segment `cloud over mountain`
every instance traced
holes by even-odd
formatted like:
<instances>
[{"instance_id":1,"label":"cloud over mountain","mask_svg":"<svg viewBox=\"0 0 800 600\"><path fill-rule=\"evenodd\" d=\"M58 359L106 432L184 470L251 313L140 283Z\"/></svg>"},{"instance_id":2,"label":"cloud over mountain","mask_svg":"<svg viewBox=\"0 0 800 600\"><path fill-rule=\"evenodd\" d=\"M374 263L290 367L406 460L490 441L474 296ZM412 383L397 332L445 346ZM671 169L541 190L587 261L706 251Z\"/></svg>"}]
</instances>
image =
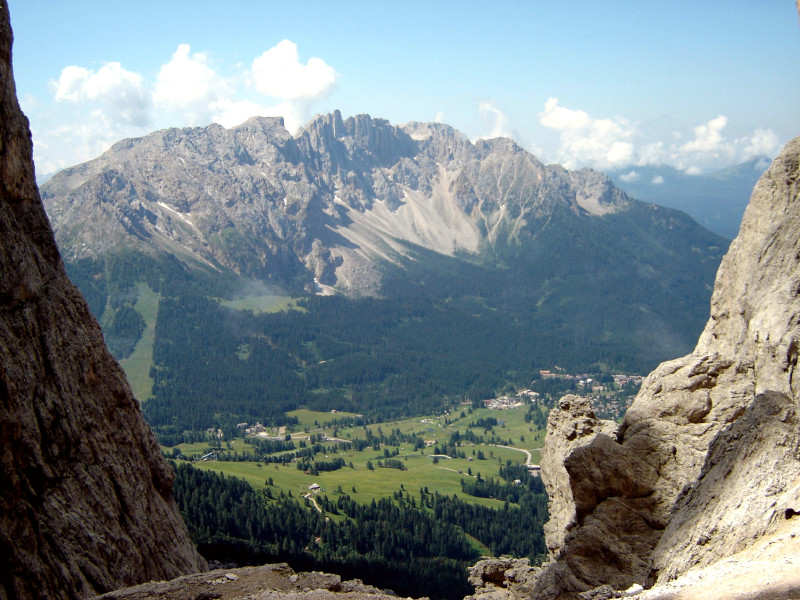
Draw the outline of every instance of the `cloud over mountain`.
<instances>
[{"instance_id":1,"label":"cloud over mountain","mask_svg":"<svg viewBox=\"0 0 800 600\"><path fill-rule=\"evenodd\" d=\"M618 169L630 166L669 165L689 174L699 174L719 165L743 162L755 156L775 154L780 144L777 136L772 130L757 128L751 135L733 139L726 137L724 131L729 122L728 116L720 115L692 128L693 137L684 142L684 133L680 131L665 132L664 137L672 137L672 143L652 139L652 134L646 135L641 126L623 117L595 118L583 110L569 108L560 104L558 98L551 97L546 102L543 110L537 115L541 125L558 133L560 143L554 159L570 169L588 165L600 169Z\"/></svg>"},{"instance_id":2,"label":"cloud over mountain","mask_svg":"<svg viewBox=\"0 0 800 600\"><path fill-rule=\"evenodd\" d=\"M302 63L297 44L285 39L255 58L249 66L236 65L229 71L208 52L193 52L190 44L180 44L167 62L162 64L152 81L142 74L126 69L120 62L109 62L95 70L76 65L64 66L58 79L51 82L53 97L61 107L69 112L69 125L35 131L37 147L46 152L46 157L37 159L41 172L50 172L90 158L109 147L117 139L144 134L156 123L184 126L203 126L215 121L227 127L238 125L253 116L283 116L288 129L295 131L307 122L315 105L334 89L339 74L321 58L313 57Z\"/></svg>"}]
</instances>

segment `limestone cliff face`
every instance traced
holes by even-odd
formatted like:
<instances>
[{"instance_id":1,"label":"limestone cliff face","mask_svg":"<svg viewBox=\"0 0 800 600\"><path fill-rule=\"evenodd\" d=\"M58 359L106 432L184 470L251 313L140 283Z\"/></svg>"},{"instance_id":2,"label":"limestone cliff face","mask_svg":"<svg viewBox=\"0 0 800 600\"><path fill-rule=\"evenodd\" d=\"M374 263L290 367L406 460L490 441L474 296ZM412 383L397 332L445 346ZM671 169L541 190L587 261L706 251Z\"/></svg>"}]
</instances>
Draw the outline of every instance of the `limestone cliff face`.
<instances>
[{"instance_id":1,"label":"limestone cliff face","mask_svg":"<svg viewBox=\"0 0 800 600\"><path fill-rule=\"evenodd\" d=\"M540 573L533 596L569 598L606 583L619 591L633 584L662 584L766 542L796 557L800 549L800 512L800 432L798 427L800 379L796 373L800 328L800 137L789 143L756 185L740 231L718 271L708 324L692 354L660 365L648 378L615 435L612 424L591 419L587 407L569 397L551 414L542 472L549 489L553 519L547 530L553 561ZM793 584L800 595L800 574ZM771 585L764 574L764 590Z\"/></svg>"},{"instance_id":2,"label":"limestone cliff face","mask_svg":"<svg viewBox=\"0 0 800 600\"><path fill-rule=\"evenodd\" d=\"M35 184L31 141L27 121L18 107L11 67L11 33L7 3L0 2L0 287L0 522L0 598L78 598L150 579L171 577L204 568L204 561L196 554L171 495L172 474L143 418L121 370L105 348L101 332L76 288L67 279Z\"/></svg>"}]
</instances>

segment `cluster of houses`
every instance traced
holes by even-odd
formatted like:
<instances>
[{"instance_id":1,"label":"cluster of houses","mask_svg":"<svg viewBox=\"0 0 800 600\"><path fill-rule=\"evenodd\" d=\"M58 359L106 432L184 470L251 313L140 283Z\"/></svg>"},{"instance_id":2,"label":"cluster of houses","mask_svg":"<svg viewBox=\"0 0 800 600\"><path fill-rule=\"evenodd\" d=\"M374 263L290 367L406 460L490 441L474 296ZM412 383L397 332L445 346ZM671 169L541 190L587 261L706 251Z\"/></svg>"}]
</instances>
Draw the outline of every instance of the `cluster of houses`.
<instances>
[{"instance_id":1,"label":"cluster of houses","mask_svg":"<svg viewBox=\"0 0 800 600\"><path fill-rule=\"evenodd\" d=\"M284 439L286 432L286 427L282 426L277 428L268 428L259 422L249 427L247 422L237 424L238 429L248 435L251 435L265 439Z\"/></svg>"},{"instance_id":2,"label":"cluster of houses","mask_svg":"<svg viewBox=\"0 0 800 600\"><path fill-rule=\"evenodd\" d=\"M551 379L556 378L576 381L579 386L594 386L599 384L587 374L569 374L559 367L555 367L554 370L539 370L540 376L544 379ZM631 383L639 385L643 382L643 376L639 375L615 374L613 378L615 385L621 387Z\"/></svg>"},{"instance_id":3,"label":"cluster of houses","mask_svg":"<svg viewBox=\"0 0 800 600\"><path fill-rule=\"evenodd\" d=\"M539 398L539 394L531 390L523 390L518 392L513 396L506 395L491 399L484 400L484 403L487 408L495 410L500 410L516 408L530 402L534 402Z\"/></svg>"}]
</instances>

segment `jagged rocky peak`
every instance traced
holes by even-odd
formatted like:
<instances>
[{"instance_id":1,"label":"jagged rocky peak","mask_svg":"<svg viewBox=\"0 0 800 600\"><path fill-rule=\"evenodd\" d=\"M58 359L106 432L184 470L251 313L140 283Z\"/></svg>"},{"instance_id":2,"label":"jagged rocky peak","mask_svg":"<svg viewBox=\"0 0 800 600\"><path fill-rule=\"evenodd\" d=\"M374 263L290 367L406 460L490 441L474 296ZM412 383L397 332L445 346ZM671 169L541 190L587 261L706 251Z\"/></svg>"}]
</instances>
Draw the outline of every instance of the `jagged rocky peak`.
<instances>
[{"instance_id":1,"label":"jagged rocky peak","mask_svg":"<svg viewBox=\"0 0 800 600\"><path fill-rule=\"evenodd\" d=\"M11 66L11 31L7 3L0 3L0 262L0 428L4 442L0 462L0 544L3 560L0 570L0 598L81 598L147 580L169 578L203 569L206 562L196 553L171 494L173 472L163 457L118 364L105 348L101 331L77 289L68 281L35 183L30 132L17 102Z\"/></svg>"},{"instance_id":2,"label":"jagged rocky peak","mask_svg":"<svg viewBox=\"0 0 800 600\"><path fill-rule=\"evenodd\" d=\"M353 167L359 168L380 166L387 167L395 163L399 158L414 156L418 151L417 145L403 130L390 124L387 120L375 118L362 114L343 120L340 111L336 110L333 113L316 117L297 135L298 143L313 155L330 154L353 163ZM337 144L342 151L336 152Z\"/></svg>"},{"instance_id":3,"label":"jagged rocky peak","mask_svg":"<svg viewBox=\"0 0 800 600\"><path fill-rule=\"evenodd\" d=\"M568 398L551 414L542 462L543 477L551 497L551 523L546 529L553 560L538 575L533 596L571 598L603 585L622 591L632 585L655 586L641 598L704 597L733 597L733 592L751 594L746 597L800 597L800 433L800 383L796 372L800 332L800 138L790 141L756 185L739 233L719 267L709 321L693 353L661 365L649 375L616 433L613 424L602 425L587 414L586 407Z\"/></svg>"}]
</instances>

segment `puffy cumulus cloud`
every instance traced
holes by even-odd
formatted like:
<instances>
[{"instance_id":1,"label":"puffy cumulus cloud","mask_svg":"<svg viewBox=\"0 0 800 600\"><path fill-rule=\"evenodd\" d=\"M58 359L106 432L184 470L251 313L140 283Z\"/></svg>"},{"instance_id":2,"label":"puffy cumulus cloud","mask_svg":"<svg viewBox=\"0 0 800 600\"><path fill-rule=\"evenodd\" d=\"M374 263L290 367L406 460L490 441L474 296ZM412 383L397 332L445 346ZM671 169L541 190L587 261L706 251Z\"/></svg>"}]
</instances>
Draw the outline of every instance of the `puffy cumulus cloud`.
<instances>
[{"instance_id":1,"label":"puffy cumulus cloud","mask_svg":"<svg viewBox=\"0 0 800 600\"><path fill-rule=\"evenodd\" d=\"M491 131L487 136L481 136L485 139L490 139L502 137L506 137L511 138L512 136L508 129L508 120L505 114L494 104L490 102L481 102L479 105L479 111L485 123L491 127Z\"/></svg>"},{"instance_id":2,"label":"puffy cumulus cloud","mask_svg":"<svg viewBox=\"0 0 800 600\"><path fill-rule=\"evenodd\" d=\"M780 142L776 134L771 130L757 128L751 136L742 140L744 147L744 153L747 158L763 155L772 157L780 150Z\"/></svg>"},{"instance_id":3,"label":"puffy cumulus cloud","mask_svg":"<svg viewBox=\"0 0 800 600\"><path fill-rule=\"evenodd\" d=\"M723 167L761 155L773 156L779 148L779 140L772 130L759 128L750 134L733 140L725 135L729 122L725 115L720 115L693 127L688 132L674 131L664 132L665 139L655 139L644 140L645 136L638 127L622 117L606 118L594 118L586 112L561 106L557 98L549 98L538 115L540 124L559 133L559 146L555 159L568 168L587 166L602 169L608 168L621 169L628 167L652 165L670 165L689 174L696 174Z\"/></svg>"},{"instance_id":4,"label":"puffy cumulus cloud","mask_svg":"<svg viewBox=\"0 0 800 600\"><path fill-rule=\"evenodd\" d=\"M109 62L96 71L77 66L68 66L63 69L57 82L52 82L54 89L54 99L58 102L85 103L93 106L93 110L100 110L112 118L134 126L143 126L149 123L149 111L150 105L149 92L141 75L124 69L119 62Z\"/></svg>"},{"instance_id":5,"label":"puffy cumulus cloud","mask_svg":"<svg viewBox=\"0 0 800 600\"><path fill-rule=\"evenodd\" d=\"M721 131L726 127L728 120L723 114L703 124L694 127L695 139L690 141L679 147L679 150L685 153L702 152L717 152L723 149L723 137Z\"/></svg>"},{"instance_id":6,"label":"puffy cumulus cloud","mask_svg":"<svg viewBox=\"0 0 800 600\"><path fill-rule=\"evenodd\" d=\"M636 181L640 179L640 175L635 170L631 170L630 172L620 175L620 180L627 182L632 182Z\"/></svg>"},{"instance_id":7,"label":"puffy cumulus cloud","mask_svg":"<svg viewBox=\"0 0 800 600\"><path fill-rule=\"evenodd\" d=\"M546 127L560 131L581 131L586 129L591 124L592 120L587 113L581 110L572 110L559 105L558 99L551 97L546 101L544 111L539 114L540 123Z\"/></svg>"},{"instance_id":8,"label":"puffy cumulus cloud","mask_svg":"<svg viewBox=\"0 0 800 600\"><path fill-rule=\"evenodd\" d=\"M181 44L150 81L139 73L126 70L119 62L110 62L95 70L73 65L64 68L58 80L51 82L55 110L50 110L29 100L29 104L37 114L34 136L37 167L44 174L93 158L123 137L143 135L153 128L205 125L215 121L228 128L237 125L254 116L282 116L288 130L294 132L309 119L313 107L333 90L339 75L320 58L311 58L305 65L299 61L297 46L292 41L284 40L255 59L251 65L234 65L224 72L207 52L193 52L189 44Z\"/></svg>"},{"instance_id":9,"label":"puffy cumulus cloud","mask_svg":"<svg viewBox=\"0 0 800 600\"><path fill-rule=\"evenodd\" d=\"M180 125L189 125L208 124L214 111L213 105L230 96L232 90L227 81L211 67L208 53L192 53L189 44L180 44L168 63L162 65L157 75L153 95L153 99L157 110L170 115L179 112L183 121Z\"/></svg>"},{"instance_id":10,"label":"puffy cumulus cloud","mask_svg":"<svg viewBox=\"0 0 800 600\"><path fill-rule=\"evenodd\" d=\"M694 138L681 145L673 145L665 152L666 156L664 162L668 162L690 175L696 175L706 171L753 158L762 155L773 156L779 149L779 141L775 133L768 129L758 128L750 135L746 135L736 139L730 139L724 135L724 131L728 124L728 119L724 115L720 115L693 128Z\"/></svg>"},{"instance_id":11,"label":"puffy cumulus cloud","mask_svg":"<svg viewBox=\"0 0 800 600\"><path fill-rule=\"evenodd\" d=\"M660 175L655 175L652 179L650 183L656 185L660 185L664 184L664 177Z\"/></svg>"},{"instance_id":12,"label":"puffy cumulus cloud","mask_svg":"<svg viewBox=\"0 0 800 600\"><path fill-rule=\"evenodd\" d=\"M566 167L571 168L588 165L598 168L623 168L634 163L636 158L633 140L638 134L636 127L622 117L595 119L583 110L575 110L560 106L557 98L549 98L545 104L544 110L538 115L540 123L546 127L558 131L560 135L559 161Z\"/></svg>"},{"instance_id":13,"label":"puffy cumulus cloud","mask_svg":"<svg viewBox=\"0 0 800 600\"><path fill-rule=\"evenodd\" d=\"M324 97L333 89L339 76L337 72L320 58L311 57L305 65L300 62L297 45L289 40L283 40L254 60L252 64L252 76L255 87L262 94L284 100L296 100L313 101Z\"/></svg>"},{"instance_id":14,"label":"puffy cumulus cloud","mask_svg":"<svg viewBox=\"0 0 800 600\"><path fill-rule=\"evenodd\" d=\"M242 123L253 116L272 117L283 117L284 125L289 132L293 132L303 126L308 119L308 111L305 106L290 102L284 102L273 105L261 104L245 100L239 101L222 100L213 104L213 121L227 128L233 127Z\"/></svg>"},{"instance_id":15,"label":"puffy cumulus cloud","mask_svg":"<svg viewBox=\"0 0 800 600\"><path fill-rule=\"evenodd\" d=\"M42 115L39 111L28 112L29 116L39 124L31 129L34 142L34 155L37 177L51 174L61 169L95 158L127 134L125 129L120 127L119 122L102 109L96 108L74 118L74 113L63 113L55 116L51 114Z\"/></svg>"}]
</instances>

